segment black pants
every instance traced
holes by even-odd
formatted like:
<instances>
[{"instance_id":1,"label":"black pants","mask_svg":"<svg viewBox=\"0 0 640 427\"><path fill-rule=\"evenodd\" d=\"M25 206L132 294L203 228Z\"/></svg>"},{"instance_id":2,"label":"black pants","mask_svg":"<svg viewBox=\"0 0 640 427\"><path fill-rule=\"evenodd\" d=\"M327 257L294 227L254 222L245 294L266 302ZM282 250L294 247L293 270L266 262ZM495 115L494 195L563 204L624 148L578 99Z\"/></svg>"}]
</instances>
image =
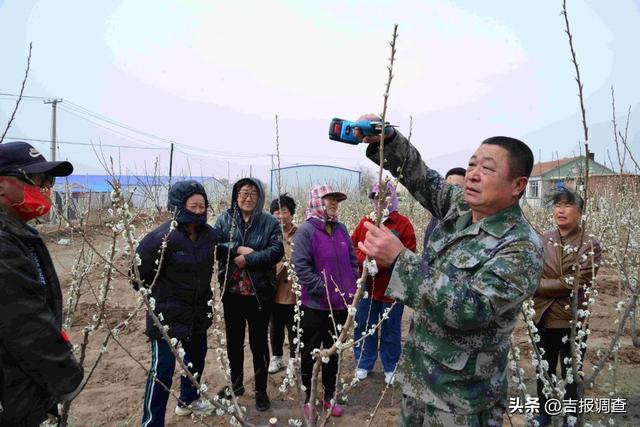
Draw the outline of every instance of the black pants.
<instances>
[{"instance_id":1,"label":"black pants","mask_svg":"<svg viewBox=\"0 0 640 427\"><path fill-rule=\"evenodd\" d=\"M231 378L234 390L240 389L243 385L244 349L246 325L248 324L249 332L249 342L252 354L255 377L255 391L267 391L267 369L269 361L268 334L268 329L271 304L261 301L260 307L255 296L243 296L227 292L223 298L223 302L228 354L231 372Z\"/></svg>"},{"instance_id":2,"label":"black pants","mask_svg":"<svg viewBox=\"0 0 640 427\"><path fill-rule=\"evenodd\" d=\"M545 328L542 321L536 325L541 340L537 343L538 348L544 348L545 352L543 358L549 363L548 373L550 377L556 373L558 363L560 363L562 379L566 378L567 367L563 361L566 358L571 358L570 335L571 330L568 328ZM537 381L537 394L539 398L540 406L540 413L548 415L545 409L545 405L548 400L543 393L543 383L539 378ZM570 384L565 384L565 394L564 399L577 399L577 385L575 381ZM582 354L582 363L584 361L586 350ZM563 337L567 336L567 340L563 344Z\"/></svg>"},{"instance_id":3,"label":"black pants","mask_svg":"<svg viewBox=\"0 0 640 427\"><path fill-rule=\"evenodd\" d=\"M302 341L304 345L301 351L301 370L302 382L306 389L306 401L308 402L310 396L313 365L314 361L310 353L314 349L322 347L326 349L330 348L334 342L332 336L337 334L333 322L337 324L344 324L347 317L347 310L343 310L333 311L333 321L329 316L332 312L312 309L303 306L304 314L301 319L302 337ZM324 390L324 399L328 401L333 398L335 391L335 387L338 364L338 354L331 356L329 363L322 363L322 382Z\"/></svg>"},{"instance_id":4,"label":"black pants","mask_svg":"<svg viewBox=\"0 0 640 427\"><path fill-rule=\"evenodd\" d=\"M287 330L289 347L290 358L294 358L296 345L293 342L295 336L293 331L294 319L294 311L295 305L291 304L280 304L274 303L272 306L271 327L270 331L271 345L271 351L274 356L283 356L283 346L285 333L285 329Z\"/></svg>"}]
</instances>

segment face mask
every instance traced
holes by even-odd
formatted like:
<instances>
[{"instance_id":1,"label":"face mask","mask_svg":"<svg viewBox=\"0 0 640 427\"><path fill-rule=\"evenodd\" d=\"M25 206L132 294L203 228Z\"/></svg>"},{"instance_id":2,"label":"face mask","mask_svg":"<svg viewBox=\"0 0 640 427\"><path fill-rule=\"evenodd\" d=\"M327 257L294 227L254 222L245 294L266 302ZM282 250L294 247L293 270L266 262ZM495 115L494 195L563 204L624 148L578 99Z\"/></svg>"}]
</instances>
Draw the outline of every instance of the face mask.
<instances>
[{"instance_id":1,"label":"face mask","mask_svg":"<svg viewBox=\"0 0 640 427\"><path fill-rule=\"evenodd\" d=\"M190 211L185 208L179 208L176 214L176 221L180 224L191 224L202 225L206 224L207 218L207 213L206 211L200 214L196 214Z\"/></svg>"},{"instance_id":2,"label":"face mask","mask_svg":"<svg viewBox=\"0 0 640 427\"><path fill-rule=\"evenodd\" d=\"M22 220L26 222L37 217L43 216L48 213L52 206L51 202L47 194L43 193L39 188L29 185L25 185L23 192L24 197L22 202L13 204L11 206Z\"/></svg>"}]
</instances>

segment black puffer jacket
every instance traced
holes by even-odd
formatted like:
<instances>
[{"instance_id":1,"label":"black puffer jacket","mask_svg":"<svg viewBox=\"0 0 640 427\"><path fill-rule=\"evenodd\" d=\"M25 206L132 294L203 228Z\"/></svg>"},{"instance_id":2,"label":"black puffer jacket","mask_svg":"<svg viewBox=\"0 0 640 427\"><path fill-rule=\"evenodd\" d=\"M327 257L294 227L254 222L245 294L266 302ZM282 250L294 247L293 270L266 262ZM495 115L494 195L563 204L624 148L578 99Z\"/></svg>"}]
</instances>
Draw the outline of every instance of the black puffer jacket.
<instances>
[{"instance_id":1,"label":"black puffer jacket","mask_svg":"<svg viewBox=\"0 0 640 427\"><path fill-rule=\"evenodd\" d=\"M194 334L203 334L211 325L211 307L208 303L212 298L211 283L214 258L214 247L219 241L217 232L208 224L198 226L198 238L195 242L190 239L185 224L179 224L177 228L170 232L171 221L167 221L145 236L136 250L142 262L139 268L140 276L146 286L150 286L155 278L157 267L156 262L159 258L163 239L167 235L167 245L158 277L150 292L155 301L155 313L161 316L162 323L169 326L168 333L170 337L188 342ZM184 201L194 193L203 194L205 188L185 185L180 182L171 187L170 200L175 199ZM153 323L151 317L147 314L146 333L150 338L161 339L161 333Z\"/></svg>"},{"instance_id":2,"label":"black puffer jacket","mask_svg":"<svg viewBox=\"0 0 640 427\"><path fill-rule=\"evenodd\" d=\"M76 390L83 378L83 370L74 357L66 334L62 332L62 295L59 282L49 253L37 232L0 210L0 401L4 409L0 416L0 425L37 425L46 419L46 412L58 402L60 397Z\"/></svg>"},{"instance_id":3,"label":"black puffer jacket","mask_svg":"<svg viewBox=\"0 0 640 427\"><path fill-rule=\"evenodd\" d=\"M275 288L275 267L284 255L284 249L280 224L273 216L263 211L265 196L262 184L257 180L250 178L246 178L234 183L231 201L231 208L219 216L214 227L220 233L221 241L217 250L217 256L219 263L219 281L223 288L227 286L229 281L237 267L233 261L237 254L237 247L242 246L251 247L255 251L245 256L246 264L245 271L249 275L259 302L272 300ZM248 223L244 223L237 205L237 198L239 190L239 183L247 179L259 189L258 202Z\"/></svg>"}]
</instances>

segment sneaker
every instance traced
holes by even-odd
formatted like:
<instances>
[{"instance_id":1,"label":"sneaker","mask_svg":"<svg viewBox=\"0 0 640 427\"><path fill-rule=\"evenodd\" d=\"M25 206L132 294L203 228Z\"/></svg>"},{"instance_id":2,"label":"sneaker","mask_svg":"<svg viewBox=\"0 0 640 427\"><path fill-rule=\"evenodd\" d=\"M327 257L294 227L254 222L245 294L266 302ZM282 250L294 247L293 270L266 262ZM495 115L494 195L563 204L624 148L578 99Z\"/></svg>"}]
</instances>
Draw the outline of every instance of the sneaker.
<instances>
[{"instance_id":1,"label":"sneaker","mask_svg":"<svg viewBox=\"0 0 640 427\"><path fill-rule=\"evenodd\" d=\"M193 414L198 415L211 415L215 409L214 405L207 400L199 399L192 402L187 406L182 406L178 405L175 409L175 414L179 416L184 416Z\"/></svg>"},{"instance_id":2,"label":"sneaker","mask_svg":"<svg viewBox=\"0 0 640 427\"><path fill-rule=\"evenodd\" d=\"M330 407L331 409L331 415L334 417L341 417L343 410L341 406L337 403L332 407L332 403L326 400L323 400L323 406L327 411Z\"/></svg>"},{"instance_id":3,"label":"sneaker","mask_svg":"<svg viewBox=\"0 0 640 427\"><path fill-rule=\"evenodd\" d=\"M385 384L390 385L394 384L395 378L394 372L386 372L384 373L385 377Z\"/></svg>"},{"instance_id":4,"label":"sneaker","mask_svg":"<svg viewBox=\"0 0 640 427\"><path fill-rule=\"evenodd\" d=\"M547 427L551 425L552 421L551 416L545 414L541 414L534 417L534 421L537 422L537 426L540 427Z\"/></svg>"},{"instance_id":5,"label":"sneaker","mask_svg":"<svg viewBox=\"0 0 640 427\"><path fill-rule=\"evenodd\" d=\"M272 374L276 373L285 367L284 361L282 356L272 356L270 360L270 363L268 369L268 374Z\"/></svg>"},{"instance_id":6,"label":"sneaker","mask_svg":"<svg viewBox=\"0 0 640 427\"><path fill-rule=\"evenodd\" d=\"M367 378L368 374L368 370L359 368L356 371L356 378L359 380L363 380Z\"/></svg>"},{"instance_id":7,"label":"sneaker","mask_svg":"<svg viewBox=\"0 0 640 427\"><path fill-rule=\"evenodd\" d=\"M219 399L224 399L229 400L231 397L231 392L229 386L224 386L218 391L217 395ZM234 390L234 393L236 397L240 397L240 396L244 395L245 391L244 387L242 386Z\"/></svg>"},{"instance_id":8,"label":"sneaker","mask_svg":"<svg viewBox=\"0 0 640 427\"><path fill-rule=\"evenodd\" d=\"M256 409L261 412L263 412L269 409L270 409L271 405L268 395L267 395L266 391L256 391L255 393Z\"/></svg>"}]
</instances>

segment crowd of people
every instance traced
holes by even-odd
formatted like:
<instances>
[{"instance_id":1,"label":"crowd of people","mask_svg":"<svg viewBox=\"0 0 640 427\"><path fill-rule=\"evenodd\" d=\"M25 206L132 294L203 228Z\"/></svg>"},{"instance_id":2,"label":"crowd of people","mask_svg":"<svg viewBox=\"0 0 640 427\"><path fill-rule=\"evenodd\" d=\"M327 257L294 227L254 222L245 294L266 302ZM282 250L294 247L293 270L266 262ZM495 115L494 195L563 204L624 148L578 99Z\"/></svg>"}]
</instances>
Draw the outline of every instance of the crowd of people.
<instances>
[{"instance_id":1,"label":"crowd of people","mask_svg":"<svg viewBox=\"0 0 640 427\"><path fill-rule=\"evenodd\" d=\"M299 356L300 378L306 392L305 415L323 408L337 418L344 412L336 397L337 354L322 361L320 407L310 400L315 349L331 347L347 318L363 269L369 269L364 296L356 307L354 338L355 377L363 382L374 368L379 353L386 384L400 383L402 394L400 425L502 426L507 400L507 357L511 335L525 299L534 298L540 349L553 375L559 363L564 379L570 348L567 338L572 320L570 297L577 288L581 307L602 255L598 241L582 228L583 198L563 187L551 199L556 227L540 237L525 219L519 204L532 169L533 156L528 146L517 139L500 136L483 140L465 168L454 168L444 177L426 166L416 148L396 129L385 132L385 167L433 217L425 233L423 253L417 254L416 236L411 220L400 212L395 186L389 181L375 183L368 194L373 212L364 216L352 232L339 220L339 209L348 196L327 184L311 187L303 222L295 224L296 202L287 194L278 195L265 210L267 196L259 179L243 178L233 184L230 203L211 226L208 221L209 199L201 183L187 180L174 183L167 196L173 218L144 236L137 249L139 264L132 267L132 286L148 289L154 315L147 313L146 332L150 342L151 363L144 393L142 426L163 426L176 363L172 346L179 341L187 367L196 378L202 378L208 346L207 332L212 324L213 280L220 285L229 366L228 383L217 392L218 400L245 395L244 356L246 330L252 358L255 410L269 411L268 376L285 369L292 374ZM51 206L48 195L56 176L70 175L73 169L69 162L49 162L28 143L0 143L0 405L0 425L36 425L83 389L83 374L62 325L62 297L59 281L43 241L27 221L47 213ZM175 415L210 414L215 409L183 374ZM379 163L379 136L365 136L356 129L372 162ZM402 319L405 307L413 309L408 334L402 338ZM550 395L541 379L537 389L541 403ZM550 425L552 417L543 411L536 419L541 426ZM576 397L575 384L568 383L566 396ZM302 314L296 330L296 304ZM287 362L284 353L285 334L288 338ZM377 116L365 115L361 120L379 120Z\"/></svg>"}]
</instances>

